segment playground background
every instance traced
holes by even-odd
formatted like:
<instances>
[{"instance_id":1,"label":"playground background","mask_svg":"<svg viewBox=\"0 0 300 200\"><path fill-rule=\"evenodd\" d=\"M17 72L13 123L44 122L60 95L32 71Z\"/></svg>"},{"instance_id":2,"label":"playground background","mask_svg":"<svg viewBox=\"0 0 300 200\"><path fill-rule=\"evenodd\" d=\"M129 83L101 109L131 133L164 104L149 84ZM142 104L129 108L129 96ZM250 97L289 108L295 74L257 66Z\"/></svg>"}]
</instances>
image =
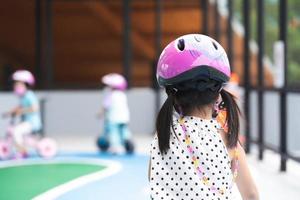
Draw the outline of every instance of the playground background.
<instances>
[{"instance_id":1,"label":"playground background","mask_svg":"<svg viewBox=\"0 0 300 200\"><path fill-rule=\"evenodd\" d=\"M240 102L243 113L243 121L241 133L246 139L245 147L252 172L257 183L261 198L279 200L286 199L297 200L300 194L300 164L300 125L299 120L300 104L300 56L300 2L296 0L59 0L2 0L0 8L0 114L6 111L18 103L11 91L11 73L18 69L28 69L36 76L37 82L35 89L40 100L43 116L45 136L55 138L59 145L59 154L55 159L44 160L33 154L27 160L0 161L0 199L6 200L31 199L121 199L136 200L149 199L149 191L147 177L149 149L153 134L156 114L165 97L164 93L155 82L155 64L162 48L169 42L178 36L189 33L200 33L207 34L219 41L228 53L232 69L239 77L240 95ZM96 139L102 131L103 123L96 115L100 108L103 96L100 82L102 75L113 72L124 74L129 83L129 88L127 92L131 118L130 127L136 147L136 154L120 156L99 153L96 144ZM9 119L0 119L0 138L4 135Z\"/></svg>"}]
</instances>

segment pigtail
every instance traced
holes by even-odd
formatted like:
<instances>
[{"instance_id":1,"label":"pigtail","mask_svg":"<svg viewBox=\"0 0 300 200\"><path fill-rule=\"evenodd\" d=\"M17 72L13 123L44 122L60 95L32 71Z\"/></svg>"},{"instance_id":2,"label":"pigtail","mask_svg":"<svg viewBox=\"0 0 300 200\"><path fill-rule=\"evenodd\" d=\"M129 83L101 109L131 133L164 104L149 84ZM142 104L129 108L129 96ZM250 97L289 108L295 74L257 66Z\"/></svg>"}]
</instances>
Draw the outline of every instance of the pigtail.
<instances>
[{"instance_id":1,"label":"pigtail","mask_svg":"<svg viewBox=\"0 0 300 200\"><path fill-rule=\"evenodd\" d=\"M240 110L235 100L235 97L230 93L223 89L222 89L220 93L224 102L224 106L227 112L226 123L227 121L228 129L227 140L229 148L230 147L234 147L236 146L238 141L239 128L239 120Z\"/></svg>"},{"instance_id":2,"label":"pigtail","mask_svg":"<svg viewBox=\"0 0 300 200\"><path fill-rule=\"evenodd\" d=\"M169 145L171 133L170 127L172 126L173 117L172 119L173 113L174 98L173 94L172 94L167 91L168 95L168 97L164 103L158 114L156 121L156 127L158 139L160 153L167 153L167 152L170 147L170 143Z\"/></svg>"}]
</instances>

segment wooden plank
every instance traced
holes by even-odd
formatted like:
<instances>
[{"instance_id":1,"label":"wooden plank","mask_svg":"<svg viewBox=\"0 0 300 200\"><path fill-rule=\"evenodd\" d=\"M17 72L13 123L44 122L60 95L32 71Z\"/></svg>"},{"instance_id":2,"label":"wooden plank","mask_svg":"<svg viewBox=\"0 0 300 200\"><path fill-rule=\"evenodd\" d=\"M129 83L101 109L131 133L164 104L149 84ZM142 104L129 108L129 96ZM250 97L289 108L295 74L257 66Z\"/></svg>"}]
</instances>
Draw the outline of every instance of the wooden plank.
<instances>
[{"instance_id":1,"label":"wooden plank","mask_svg":"<svg viewBox=\"0 0 300 200\"><path fill-rule=\"evenodd\" d=\"M201 20L202 22L200 13L198 9L191 9L187 10L183 9L178 9L175 11L169 12L167 11L162 13L162 28L163 32L184 32L188 33L195 32L199 32L200 30Z\"/></svg>"},{"instance_id":2,"label":"wooden plank","mask_svg":"<svg viewBox=\"0 0 300 200\"><path fill-rule=\"evenodd\" d=\"M96 62L90 61L77 63L69 62L65 61L64 63L60 62L55 62L55 79L62 81L63 80L77 80L84 81L95 80L99 80L104 74L116 72L117 73L122 73L122 63L113 61L107 62ZM148 62L134 62L132 70L133 79L139 78L139 77L143 79L149 77L151 69Z\"/></svg>"},{"instance_id":3,"label":"wooden plank","mask_svg":"<svg viewBox=\"0 0 300 200\"><path fill-rule=\"evenodd\" d=\"M106 23L106 28L109 28L117 34L122 35L123 33L122 23L121 18L116 15L113 13L106 7L102 3L98 2L99 3L89 3L87 6L99 20L101 20ZM136 48L138 48L140 52L142 52L147 58L152 60L155 56L155 52L154 50L148 43L136 30L131 30L132 41Z\"/></svg>"},{"instance_id":4,"label":"wooden plank","mask_svg":"<svg viewBox=\"0 0 300 200\"><path fill-rule=\"evenodd\" d=\"M15 64L15 67L19 67L26 66L34 64L34 19L34 2L26 2L19 0L15 0L13 1L5 1L1 2L0 11L0 25L1 23L0 32L0 46L3 58L1 59L6 60L7 64Z\"/></svg>"},{"instance_id":5,"label":"wooden plank","mask_svg":"<svg viewBox=\"0 0 300 200\"><path fill-rule=\"evenodd\" d=\"M103 60L107 60L111 59L113 60L117 59L118 60L122 60L123 52L121 40L114 39L112 38L108 38L104 40L99 40L99 38L90 38L86 39L84 38L65 41L60 38L60 39L55 40L54 47L55 45L55 59L64 59L73 58L75 62L78 60L94 59ZM144 57L142 53L133 45L133 60L138 59ZM153 40L152 46L154 46L154 41Z\"/></svg>"},{"instance_id":6,"label":"wooden plank","mask_svg":"<svg viewBox=\"0 0 300 200\"><path fill-rule=\"evenodd\" d=\"M108 29L105 28L105 24L103 24L101 20L98 19L93 16L89 16L71 15L66 14L65 16L54 15L54 34L66 39L70 39L78 37L86 36L91 37L98 37L98 38L110 36L113 32Z\"/></svg>"},{"instance_id":7,"label":"wooden plank","mask_svg":"<svg viewBox=\"0 0 300 200\"><path fill-rule=\"evenodd\" d=\"M176 9L180 7L182 8L183 7L187 9L190 8L200 6L200 4L199 0L190 0L186 1L180 0L166 0L168 1L163 1L163 8L166 9ZM131 5L133 9L147 10L151 9L155 9L155 1L153 0L133 0ZM104 2L104 3L112 8L117 8L122 6L122 1L118 0L120 1L113 0L115 1L108 1Z\"/></svg>"},{"instance_id":8,"label":"wooden plank","mask_svg":"<svg viewBox=\"0 0 300 200\"><path fill-rule=\"evenodd\" d=\"M91 14L90 10L85 7L84 5L90 2L80 1L67 1L69 2L63 1L53 1L53 10L55 15L64 16L68 15L75 16L91 16Z\"/></svg>"},{"instance_id":9,"label":"wooden plank","mask_svg":"<svg viewBox=\"0 0 300 200\"><path fill-rule=\"evenodd\" d=\"M167 34L172 33L180 33L184 32L188 33L195 32L199 32L202 20L201 21L202 16L200 11L199 13L199 9L195 8L187 10L180 8L180 9L169 11L164 11L162 14L162 31ZM154 34L155 28L155 14L154 10L144 11L136 10L132 12L132 21L133 27L141 33L146 34L150 34L150 33ZM147 24L147 26L144 25Z\"/></svg>"}]
</instances>

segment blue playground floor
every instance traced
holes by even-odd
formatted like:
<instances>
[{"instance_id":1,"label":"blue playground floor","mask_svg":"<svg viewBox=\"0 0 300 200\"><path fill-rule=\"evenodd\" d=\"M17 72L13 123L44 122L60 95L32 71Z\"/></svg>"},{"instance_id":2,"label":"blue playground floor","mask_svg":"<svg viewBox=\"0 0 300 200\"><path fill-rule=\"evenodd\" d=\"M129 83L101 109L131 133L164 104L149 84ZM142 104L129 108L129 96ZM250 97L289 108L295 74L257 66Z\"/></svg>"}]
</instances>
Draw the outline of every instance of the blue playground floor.
<instances>
[{"instance_id":1,"label":"blue playground floor","mask_svg":"<svg viewBox=\"0 0 300 200\"><path fill-rule=\"evenodd\" d=\"M78 181L80 186L65 190L60 187L59 195L54 199L63 200L120 200L118 199L127 200L143 200L149 199L147 174L148 166L148 156L144 155L131 155L115 156L99 153L61 153L55 158L47 161L35 157L23 160L5 162L7 161L0 161L0 168L9 163L10 167L25 165L32 165L29 163L33 162L37 163L42 162L47 164L47 162L65 162L69 160L78 163L85 163L90 161L101 162L110 162L119 168L112 173L108 172L105 176L106 171L102 173L101 178L96 178L91 175L92 180L84 183ZM45 197L37 197L36 200L45 199Z\"/></svg>"},{"instance_id":2,"label":"blue playground floor","mask_svg":"<svg viewBox=\"0 0 300 200\"><path fill-rule=\"evenodd\" d=\"M147 188L148 184L147 176L148 172L148 157L144 155L137 155L113 156L105 154L95 154L91 153L81 154L76 154L77 157L92 158L98 158L115 161L120 163L122 167L120 171L113 175L86 185L65 194L58 198L60 200L74 200L78 199L93 200L95 199L100 200L143 200L149 199L148 190Z\"/></svg>"}]
</instances>

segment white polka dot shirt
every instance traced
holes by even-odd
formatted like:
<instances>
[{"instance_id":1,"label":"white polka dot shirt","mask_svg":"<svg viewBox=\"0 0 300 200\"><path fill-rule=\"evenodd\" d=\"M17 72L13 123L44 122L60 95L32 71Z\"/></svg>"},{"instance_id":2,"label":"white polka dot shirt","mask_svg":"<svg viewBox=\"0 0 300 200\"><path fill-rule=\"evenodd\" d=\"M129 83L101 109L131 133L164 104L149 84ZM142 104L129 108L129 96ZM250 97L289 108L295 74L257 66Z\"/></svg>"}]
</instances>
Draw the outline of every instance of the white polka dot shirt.
<instances>
[{"instance_id":1,"label":"white polka dot shirt","mask_svg":"<svg viewBox=\"0 0 300 200\"><path fill-rule=\"evenodd\" d=\"M187 134L190 138L191 144L200 166L203 168L203 175L208 177L209 185L204 183L201 178L197 173L190 154L188 150L183 131L179 123L178 119L174 117L173 122L173 129L171 128L170 148L167 153L162 155L159 149L156 135L151 145L151 159L150 178L151 198L155 200L162 200L160 199L170 200L227 200L225 199L234 200L230 186L232 183L233 175L231 169L231 161L226 148L218 131L219 126L215 120L207 120L194 117L185 117L184 122L187 129ZM213 186L219 190L222 189L226 192L222 195L220 193L211 191L210 186Z\"/></svg>"}]
</instances>

